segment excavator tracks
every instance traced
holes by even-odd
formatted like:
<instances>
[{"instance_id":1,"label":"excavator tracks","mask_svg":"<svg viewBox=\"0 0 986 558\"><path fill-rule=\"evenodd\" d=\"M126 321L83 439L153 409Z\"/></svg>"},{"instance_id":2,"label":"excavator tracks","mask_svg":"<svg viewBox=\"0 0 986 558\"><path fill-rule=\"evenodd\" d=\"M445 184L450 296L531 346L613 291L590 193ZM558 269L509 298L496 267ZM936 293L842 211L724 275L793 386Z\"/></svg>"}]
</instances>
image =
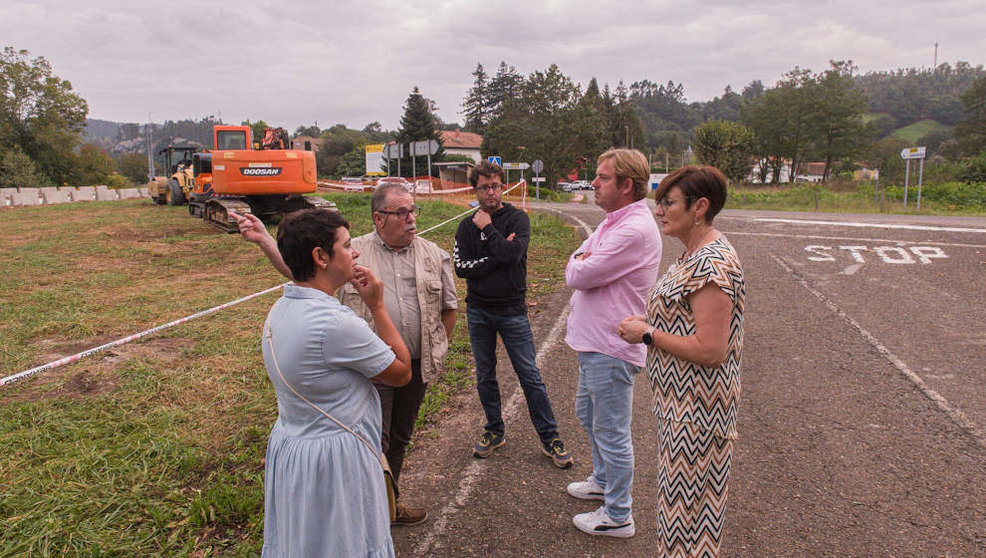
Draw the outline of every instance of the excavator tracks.
<instances>
[{"instance_id":1,"label":"excavator tracks","mask_svg":"<svg viewBox=\"0 0 986 558\"><path fill-rule=\"evenodd\" d=\"M265 220L277 215L290 213L298 210L311 208L324 209L332 211L338 211L335 203L317 196L303 196L298 195L283 197L266 197L263 204L249 198L231 197L212 197L204 203L202 209L202 218L213 226L227 233L238 233L238 223L229 216L230 211L241 214L252 213Z\"/></svg>"}]
</instances>

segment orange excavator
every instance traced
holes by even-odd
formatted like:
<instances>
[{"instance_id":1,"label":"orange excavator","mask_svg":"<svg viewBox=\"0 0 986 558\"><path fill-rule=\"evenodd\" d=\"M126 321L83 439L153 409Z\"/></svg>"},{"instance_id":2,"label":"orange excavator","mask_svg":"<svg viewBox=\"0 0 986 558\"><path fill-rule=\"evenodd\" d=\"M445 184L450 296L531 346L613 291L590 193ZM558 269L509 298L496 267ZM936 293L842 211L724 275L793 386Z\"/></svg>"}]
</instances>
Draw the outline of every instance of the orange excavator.
<instances>
[{"instance_id":1,"label":"orange excavator","mask_svg":"<svg viewBox=\"0 0 986 558\"><path fill-rule=\"evenodd\" d=\"M237 232L237 225L228 214L232 211L239 213L252 213L265 221L279 215L306 208L335 209L334 203L317 196L304 196L316 191L317 170L313 151L293 150L286 132L283 128L268 128L263 139L254 145L250 126L216 125L213 130L214 150L193 154L194 187L188 196L189 212L227 232Z\"/></svg>"}]
</instances>

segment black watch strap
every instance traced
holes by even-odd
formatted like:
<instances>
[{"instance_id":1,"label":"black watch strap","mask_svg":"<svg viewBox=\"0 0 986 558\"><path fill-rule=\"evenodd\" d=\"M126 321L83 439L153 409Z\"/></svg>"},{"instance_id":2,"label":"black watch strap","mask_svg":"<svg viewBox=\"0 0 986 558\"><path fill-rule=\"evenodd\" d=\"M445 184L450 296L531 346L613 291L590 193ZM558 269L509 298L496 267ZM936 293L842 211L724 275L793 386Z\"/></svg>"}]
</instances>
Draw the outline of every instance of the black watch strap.
<instances>
[{"instance_id":1,"label":"black watch strap","mask_svg":"<svg viewBox=\"0 0 986 558\"><path fill-rule=\"evenodd\" d=\"M649 346L653 344L653 339L650 331L646 332L642 335L642 340L644 344Z\"/></svg>"}]
</instances>

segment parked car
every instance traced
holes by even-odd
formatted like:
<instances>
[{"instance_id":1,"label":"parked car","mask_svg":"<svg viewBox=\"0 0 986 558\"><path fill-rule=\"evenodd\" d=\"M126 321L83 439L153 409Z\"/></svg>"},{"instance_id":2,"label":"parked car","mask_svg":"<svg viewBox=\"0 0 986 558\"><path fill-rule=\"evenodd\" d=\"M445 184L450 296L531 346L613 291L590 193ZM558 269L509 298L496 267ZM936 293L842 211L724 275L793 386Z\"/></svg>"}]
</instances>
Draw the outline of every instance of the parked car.
<instances>
[{"instance_id":1,"label":"parked car","mask_svg":"<svg viewBox=\"0 0 986 558\"><path fill-rule=\"evenodd\" d=\"M406 179L402 177L397 177L392 176L388 177L382 177L377 180L374 187L379 187L379 185L385 183L389 182L398 183L404 185L407 190L413 192L414 186L411 182Z\"/></svg>"},{"instance_id":2,"label":"parked car","mask_svg":"<svg viewBox=\"0 0 986 558\"><path fill-rule=\"evenodd\" d=\"M571 190L591 190L592 186L590 182L585 180L578 180L571 183Z\"/></svg>"},{"instance_id":3,"label":"parked car","mask_svg":"<svg viewBox=\"0 0 986 558\"><path fill-rule=\"evenodd\" d=\"M562 190L566 192L568 192L572 191L572 187L570 183L566 182L558 182L558 187Z\"/></svg>"}]
</instances>

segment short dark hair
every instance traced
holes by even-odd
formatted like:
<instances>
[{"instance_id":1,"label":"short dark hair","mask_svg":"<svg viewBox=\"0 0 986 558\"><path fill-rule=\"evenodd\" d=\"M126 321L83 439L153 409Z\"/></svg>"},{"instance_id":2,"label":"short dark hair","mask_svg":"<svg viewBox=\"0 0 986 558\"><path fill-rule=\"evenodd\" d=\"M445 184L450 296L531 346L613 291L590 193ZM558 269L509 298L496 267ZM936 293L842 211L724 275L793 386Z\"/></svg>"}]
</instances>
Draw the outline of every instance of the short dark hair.
<instances>
[{"instance_id":1,"label":"short dark hair","mask_svg":"<svg viewBox=\"0 0 986 558\"><path fill-rule=\"evenodd\" d=\"M349 228L349 223L339 212L322 209L304 209L290 214L283 218L277 232L277 247L285 263L290 270L294 281L306 281L315 276L315 266L312 255L314 248L319 247L333 257L333 246L337 239L337 232L340 227Z\"/></svg>"},{"instance_id":2,"label":"short dark hair","mask_svg":"<svg viewBox=\"0 0 986 558\"><path fill-rule=\"evenodd\" d=\"M706 223L711 223L713 218L720 212L726 201L728 180L720 170L712 166L703 166L691 165L677 169L662 180L655 193L654 201L660 201L668 195L669 190L675 187L680 188L685 198L685 207L690 208L692 201L703 197L709 199L709 209L705 216Z\"/></svg>"},{"instance_id":3,"label":"short dark hair","mask_svg":"<svg viewBox=\"0 0 986 558\"><path fill-rule=\"evenodd\" d=\"M478 163L469 173L468 179L469 183L473 188L477 187L479 178L480 176L489 177L494 175L499 177L501 183L505 183L506 179L505 173L501 166L487 160Z\"/></svg>"}]
</instances>

